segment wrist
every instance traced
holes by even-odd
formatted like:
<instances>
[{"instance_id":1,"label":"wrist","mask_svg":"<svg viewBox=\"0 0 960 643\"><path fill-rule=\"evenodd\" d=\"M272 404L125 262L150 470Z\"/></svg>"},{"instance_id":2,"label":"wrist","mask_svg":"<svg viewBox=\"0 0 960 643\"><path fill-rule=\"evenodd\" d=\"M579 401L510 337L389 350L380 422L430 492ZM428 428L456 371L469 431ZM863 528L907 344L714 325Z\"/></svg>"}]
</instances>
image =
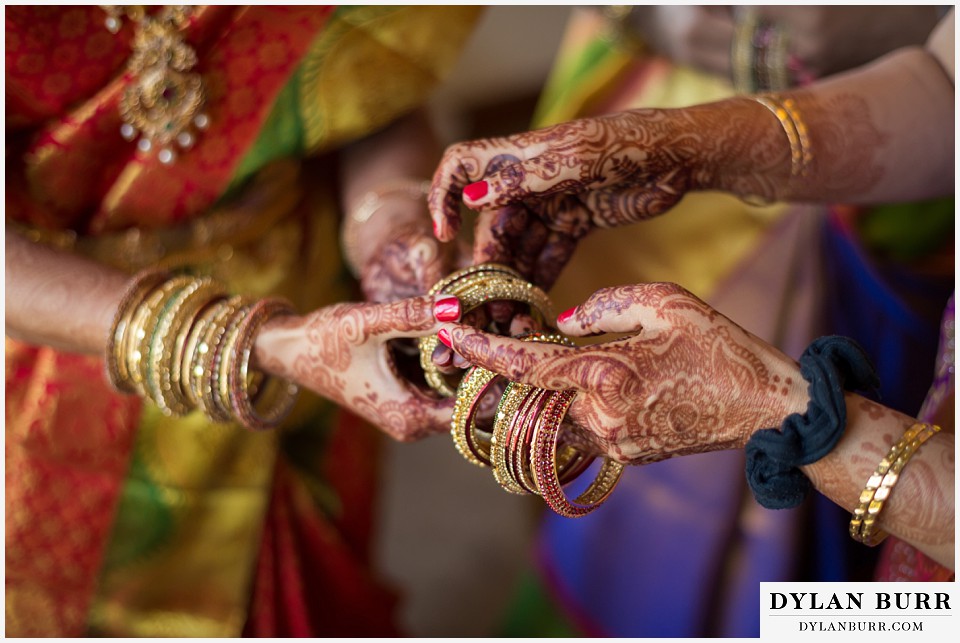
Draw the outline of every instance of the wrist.
<instances>
[{"instance_id":1,"label":"wrist","mask_svg":"<svg viewBox=\"0 0 960 643\"><path fill-rule=\"evenodd\" d=\"M304 318L297 315L272 318L264 323L254 341L253 353L251 359L251 366L270 375L299 383L295 374L295 364L297 357L304 352L305 341Z\"/></svg>"},{"instance_id":2,"label":"wrist","mask_svg":"<svg viewBox=\"0 0 960 643\"><path fill-rule=\"evenodd\" d=\"M701 143L690 162L693 190L728 192L744 198L768 202L776 201L782 193L791 173L791 146L777 117L761 103L748 98L735 98L715 103L677 110L678 126L689 132L700 132Z\"/></svg>"}]
</instances>

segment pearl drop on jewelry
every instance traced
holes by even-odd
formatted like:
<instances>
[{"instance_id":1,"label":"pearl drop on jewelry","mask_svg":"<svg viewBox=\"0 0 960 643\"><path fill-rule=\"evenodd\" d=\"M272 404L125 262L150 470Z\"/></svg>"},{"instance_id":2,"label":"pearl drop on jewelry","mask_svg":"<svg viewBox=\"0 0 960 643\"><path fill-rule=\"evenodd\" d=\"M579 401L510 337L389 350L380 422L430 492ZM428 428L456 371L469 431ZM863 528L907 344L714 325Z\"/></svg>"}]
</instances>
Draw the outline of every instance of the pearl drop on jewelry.
<instances>
[{"instance_id":1,"label":"pearl drop on jewelry","mask_svg":"<svg viewBox=\"0 0 960 643\"><path fill-rule=\"evenodd\" d=\"M121 126L120 131L121 135L125 140L130 141L136 136L136 130L130 123L125 123Z\"/></svg>"},{"instance_id":2,"label":"pearl drop on jewelry","mask_svg":"<svg viewBox=\"0 0 960 643\"><path fill-rule=\"evenodd\" d=\"M152 144L150 140L146 138L141 138L137 144L139 150L143 152L149 152L152 148Z\"/></svg>"},{"instance_id":3,"label":"pearl drop on jewelry","mask_svg":"<svg viewBox=\"0 0 960 643\"><path fill-rule=\"evenodd\" d=\"M194 139L191 133L187 132L181 132L177 137L177 142L182 148L186 149L191 147L194 143Z\"/></svg>"},{"instance_id":4,"label":"pearl drop on jewelry","mask_svg":"<svg viewBox=\"0 0 960 643\"><path fill-rule=\"evenodd\" d=\"M108 17L105 21L105 26L112 34L116 34L120 28L120 22L114 17Z\"/></svg>"},{"instance_id":5,"label":"pearl drop on jewelry","mask_svg":"<svg viewBox=\"0 0 960 643\"><path fill-rule=\"evenodd\" d=\"M171 164L175 157L173 151L167 148L163 148L158 154L158 159L161 163L166 164Z\"/></svg>"},{"instance_id":6,"label":"pearl drop on jewelry","mask_svg":"<svg viewBox=\"0 0 960 643\"><path fill-rule=\"evenodd\" d=\"M207 114L199 114L194 118L194 123L197 128L202 130L206 128L209 124L209 120Z\"/></svg>"}]
</instances>

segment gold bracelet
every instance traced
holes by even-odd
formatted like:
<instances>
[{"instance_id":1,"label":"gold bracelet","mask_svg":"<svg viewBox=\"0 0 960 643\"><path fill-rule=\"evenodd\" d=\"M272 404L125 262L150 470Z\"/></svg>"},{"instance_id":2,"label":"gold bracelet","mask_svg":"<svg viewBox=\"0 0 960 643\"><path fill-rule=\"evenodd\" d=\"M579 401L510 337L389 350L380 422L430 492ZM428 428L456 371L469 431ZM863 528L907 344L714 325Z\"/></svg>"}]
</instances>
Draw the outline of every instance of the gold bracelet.
<instances>
[{"instance_id":1,"label":"gold bracelet","mask_svg":"<svg viewBox=\"0 0 960 643\"><path fill-rule=\"evenodd\" d=\"M236 296L218 305L215 313L209 321L200 339L195 352L195 363L192 374L191 384L200 409L211 421L222 423L229 422L233 417L219 408L214 398L218 385L218 373L216 367L217 352L227 327L234 316L241 313L247 304L242 297Z\"/></svg>"},{"instance_id":2,"label":"gold bracelet","mask_svg":"<svg viewBox=\"0 0 960 643\"><path fill-rule=\"evenodd\" d=\"M200 403L199 393L200 387L198 383L203 374L203 370L200 361L200 354L199 347L208 327L226 304L228 298L224 296L214 299L203 310L199 311L189 332L185 343L181 360L180 386L183 397L194 407L198 407Z\"/></svg>"},{"instance_id":3,"label":"gold bracelet","mask_svg":"<svg viewBox=\"0 0 960 643\"><path fill-rule=\"evenodd\" d=\"M499 485L508 492L522 495L529 493L512 474L507 468L508 452L513 431L521 411L539 389L535 387L515 382L510 382L505 389L497 408L491 441L491 447L490 451L494 478Z\"/></svg>"},{"instance_id":4,"label":"gold bracelet","mask_svg":"<svg viewBox=\"0 0 960 643\"><path fill-rule=\"evenodd\" d=\"M795 177L800 175L803 169L803 149L801 146L800 139L792 118L787 110L769 96L762 95L748 97L767 108L778 120L789 141L791 153L791 177Z\"/></svg>"},{"instance_id":5,"label":"gold bracelet","mask_svg":"<svg viewBox=\"0 0 960 643\"><path fill-rule=\"evenodd\" d=\"M250 388L250 378L252 374L250 364L256 338L264 323L275 317L295 314L295 309L290 302L281 298L267 298L254 303L249 312L238 328L235 347L230 357L231 363L228 378L229 401L235 418L249 430L266 430L276 428L291 411L299 395L299 387L291 382L277 378L266 376L258 395L254 396ZM272 382L276 398L269 401L266 411L259 411L254 406L254 401L260 401L269 397L263 393L269 389Z\"/></svg>"},{"instance_id":6,"label":"gold bracelet","mask_svg":"<svg viewBox=\"0 0 960 643\"><path fill-rule=\"evenodd\" d=\"M489 370L474 366L467 370L457 388L451 423L451 436L458 452L470 463L482 467L491 467L490 452L490 445L480 443L476 436L475 416L481 399L488 390L491 384L498 376Z\"/></svg>"},{"instance_id":7,"label":"gold bracelet","mask_svg":"<svg viewBox=\"0 0 960 643\"><path fill-rule=\"evenodd\" d=\"M428 295L447 294L456 296L460 299L462 315L488 302L498 300L511 300L525 303L531 308L531 312L543 322L554 317L551 301L544 291L523 279L519 273L508 267L497 264L481 264L452 273L432 287ZM443 396L448 397L455 395L455 389L447 383L443 375L433 362L432 354L440 342L436 334L418 340L421 367L428 385Z\"/></svg>"},{"instance_id":8,"label":"gold bracelet","mask_svg":"<svg viewBox=\"0 0 960 643\"><path fill-rule=\"evenodd\" d=\"M877 527L878 517L893 488L899 479L899 474L910 459L923 443L940 430L939 426L918 422L909 427L899 441L892 446L887 454L880 462L875 472L868 480L859 498L859 503L853 512L849 527L849 531L852 538L868 546L874 546L886 539L887 533Z\"/></svg>"},{"instance_id":9,"label":"gold bracelet","mask_svg":"<svg viewBox=\"0 0 960 643\"><path fill-rule=\"evenodd\" d=\"M184 338L183 328L190 328L198 311L210 300L223 295L225 291L223 287L210 278L200 278L193 281L171 297L161 314L149 349L148 362L151 366L146 388L149 396L165 415L183 415L190 411L192 407L183 396L179 388L179 374L174 385L174 373L179 373Z\"/></svg>"},{"instance_id":10,"label":"gold bracelet","mask_svg":"<svg viewBox=\"0 0 960 643\"><path fill-rule=\"evenodd\" d=\"M123 351L129 382L137 394L147 398L146 383L148 375L149 346L158 321L169 296L183 288L190 282L190 278L174 276L167 280L151 291L134 312L125 340Z\"/></svg>"},{"instance_id":11,"label":"gold bracelet","mask_svg":"<svg viewBox=\"0 0 960 643\"><path fill-rule=\"evenodd\" d=\"M809 170L809 166L813 159L813 151L810 143L808 131L793 98L786 98L781 101L781 104L788 114L796 130L801 151L801 162L800 175L807 176Z\"/></svg>"},{"instance_id":12,"label":"gold bracelet","mask_svg":"<svg viewBox=\"0 0 960 643\"><path fill-rule=\"evenodd\" d=\"M108 380L117 392L126 393L135 393L136 389L131 385L124 348L127 344L127 335L133 315L145 298L158 286L169 278L169 273L161 269L148 269L135 275L122 296L109 331L106 347L105 364Z\"/></svg>"}]
</instances>

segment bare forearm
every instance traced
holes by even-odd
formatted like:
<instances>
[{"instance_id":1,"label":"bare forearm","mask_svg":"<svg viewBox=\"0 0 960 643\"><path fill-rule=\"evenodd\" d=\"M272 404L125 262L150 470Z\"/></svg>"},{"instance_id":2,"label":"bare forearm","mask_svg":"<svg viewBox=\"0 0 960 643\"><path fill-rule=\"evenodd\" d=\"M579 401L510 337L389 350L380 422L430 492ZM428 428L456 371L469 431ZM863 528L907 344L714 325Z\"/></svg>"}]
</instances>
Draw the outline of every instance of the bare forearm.
<instances>
[{"instance_id":1,"label":"bare forearm","mask_svg":"<svg viewBox=\"0 0 960 643\"><path fill-rule=\"evenodd\" d=\"M945 429L927 440L907 463L880 514L879 523L882 529L905 540L942 564L954 568L955 468L953 426ZM846 510L851 511L857 506L861 490L890 448L916 420L853 394L847 394L848 423L842 439L829 454L817 462L802 468L817 489Z\"/></svg>"},{"instance_id":2,"label":"bare forearm","mask_svg":"<svg viewBox=\"0 0 960 643\"><path fill-rule=\"evenodd\" d=\"M34 344L50 346L72 352L101 354L105 351L107 335L128 278L123 273L78 256L31 242L7 226L5 232L5 301L6 311L5 332L7 336Z\"/></svg>"}]
</instances>

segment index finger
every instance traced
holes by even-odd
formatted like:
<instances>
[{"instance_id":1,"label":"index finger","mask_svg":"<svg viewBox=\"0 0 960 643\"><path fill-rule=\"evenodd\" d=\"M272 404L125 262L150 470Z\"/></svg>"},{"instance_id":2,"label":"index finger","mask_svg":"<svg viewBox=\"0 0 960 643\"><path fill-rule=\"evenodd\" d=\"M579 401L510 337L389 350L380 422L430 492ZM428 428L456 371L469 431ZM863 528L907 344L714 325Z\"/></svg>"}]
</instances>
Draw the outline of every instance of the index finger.
<instances>
[{"instance_id":1,"label":"index finger","mask_svg":"<svg viewBox=\"0 0 960 643\"><path fill-rule=\"evenodd\" d=\"M527 143L529 137L526 133L517 135L457 143L448 147L435 171L428 197L428 204L433 222L435 235L442 241L449 241L455 237L461 224L460 209L464 188L503 168L539 154L542 150L543 145Z\"/></svg>"},{"instance_id":2,"label":"index finger","mask_svg":"<svg viewBox=\"0 0 960 643\"><path fill-rule=\"evenodd\" d=\"M552 390L581 389L580 382L566 373L576 371L565 367L576 358L578 349L561 345L526 341L484 332L468 326L453 324L444 324L440 329L439 335L440 341L449 346L468 361L503 376L512 381Z\"/></svg>"}]
</instances>

